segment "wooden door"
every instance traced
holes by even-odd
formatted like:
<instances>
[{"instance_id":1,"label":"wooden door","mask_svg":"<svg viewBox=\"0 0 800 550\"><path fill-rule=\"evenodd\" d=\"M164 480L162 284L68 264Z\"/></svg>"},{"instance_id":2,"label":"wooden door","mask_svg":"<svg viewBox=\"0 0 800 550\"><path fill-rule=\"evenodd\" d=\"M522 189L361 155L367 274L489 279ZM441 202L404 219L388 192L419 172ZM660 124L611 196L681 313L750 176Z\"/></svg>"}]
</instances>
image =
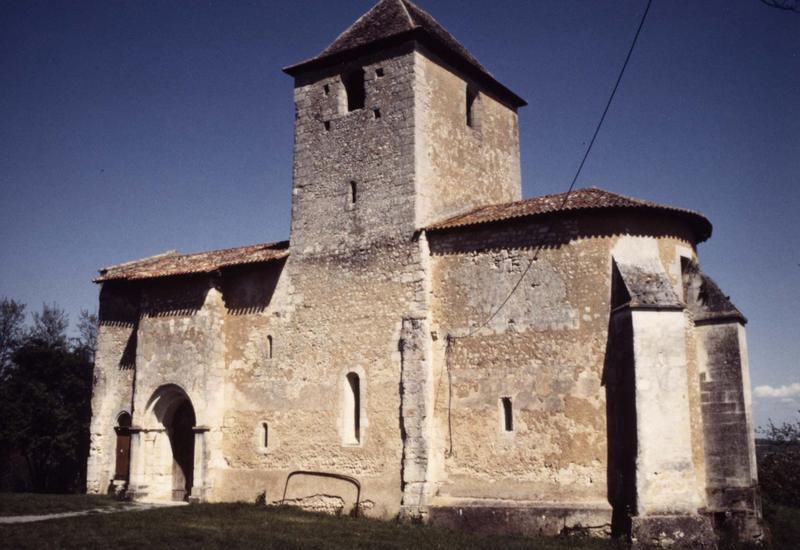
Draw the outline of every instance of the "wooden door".
<instances>
[{"instance_id":1,"label":"wooden door","mask_svg":"<svg viewBox=\"0 0 800 550\"><path fill-rule=\"evenodd\" d=\"M131 439L130 432L126 430L121 430L117 429L116 459L115 480L129 481L130 443Z\"/></svg>"}]
</instances>

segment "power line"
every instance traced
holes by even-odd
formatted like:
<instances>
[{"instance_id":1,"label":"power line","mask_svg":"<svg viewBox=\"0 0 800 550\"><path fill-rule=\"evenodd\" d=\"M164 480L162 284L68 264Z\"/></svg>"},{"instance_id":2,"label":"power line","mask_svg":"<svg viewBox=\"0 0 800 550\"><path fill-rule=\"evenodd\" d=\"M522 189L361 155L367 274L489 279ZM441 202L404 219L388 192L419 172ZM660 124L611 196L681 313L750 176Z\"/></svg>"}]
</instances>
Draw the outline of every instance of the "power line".
<instances>
[{"instance_id":1,"label":"power line","mask_svg":"<svg viewBox=\"0 0 800 550\"><path fill-rule=\"evenodd\" d=\"M648 0L647 4L616 81L587 149L567 191L560 205L552 214L556 214L564 209L574 188L579 176L599 133L632 55L653 0ZM486 320L464 336L457 338L465 338L473 335L490 323L505 306L519 287L533 265L538 259L539 254L547 240L552 226L548 230L543 241L536 249L532 258L514 286L506 297L496 309L489 316ZM448 336L454 340L458 337Z\"/></svg>"},{"instance_id":2,"label":"power line","mask_svg":"<svg viewBox=\"0 0 800 550\"><path fill-rule=\"evenodd\" d=\"M451 414L452 384L450 361L452 352L451 347L457 339L470 337L489 324L505 306L520 286L533 265L537 260L540 252L547 242L552 228L551 223L542 241L537 247L527 266L507 296L487 319L464 336L454 336L448 333L445 354L445 367L448 379L448 419L449 447L445 454L448 458L453 455L453 440ZM552 214L556 214L564 209L605 119L636 44L653 0L649 0L613 89L592 138L575 175L560 205Z\"/></svg>"},{"instance_id":3,"label":"power line","mask_svg":"<svg viewBox=\"0 0 800 550\"><path fill-rule=\"evenodd\" d=\"M590 153L614 98L623 76L636 44L646 18L652 4L652 0L648 0L648 2L622 67L607 103L587 149L575 175L571 183L568 193L570 193L574 187L584 165Z\"/></svg>"}]
</instances>

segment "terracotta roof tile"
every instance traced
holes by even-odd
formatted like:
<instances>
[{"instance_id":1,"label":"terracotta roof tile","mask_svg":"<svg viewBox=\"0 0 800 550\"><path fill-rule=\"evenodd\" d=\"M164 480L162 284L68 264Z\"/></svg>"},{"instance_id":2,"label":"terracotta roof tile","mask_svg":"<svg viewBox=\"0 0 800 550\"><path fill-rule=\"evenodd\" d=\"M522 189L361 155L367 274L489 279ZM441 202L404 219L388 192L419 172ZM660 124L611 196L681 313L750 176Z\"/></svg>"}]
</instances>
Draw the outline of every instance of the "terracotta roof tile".
<instances>
[{"instance_id":1,"label":"terracotta roof tile","mask_svg":"<svg viewBox=\"0 0 800 550\"><path fill-rule=\"evenodd\" d=\"M224 267L267 262L284 258L288 255L288 241L284 241L190 254L180 254L174 251L146 258L107 267L99 270L100 276L93 281L100 282L116 280L139 280L171 276L211 272Z\"/></svg>"},{"instance_id":2,"label":"terracotta roof tile","mask_svg":"<svg viewBox=\"0 0 800 550\"><path fill-rule=\"evenodd\" d=\"M428 226L426 230L433 231L468 226L505 220L551 214L561 211L581 211L605 209L644 209L665 211L688 219L697 232L698 243L710 237L712 228L711 224L703 215L696 212L612 193L598 188L585 188L572 191L568 196L564 193L537 197L516 202L499 204L481 207Z\"/></svg>"}]
</instances>

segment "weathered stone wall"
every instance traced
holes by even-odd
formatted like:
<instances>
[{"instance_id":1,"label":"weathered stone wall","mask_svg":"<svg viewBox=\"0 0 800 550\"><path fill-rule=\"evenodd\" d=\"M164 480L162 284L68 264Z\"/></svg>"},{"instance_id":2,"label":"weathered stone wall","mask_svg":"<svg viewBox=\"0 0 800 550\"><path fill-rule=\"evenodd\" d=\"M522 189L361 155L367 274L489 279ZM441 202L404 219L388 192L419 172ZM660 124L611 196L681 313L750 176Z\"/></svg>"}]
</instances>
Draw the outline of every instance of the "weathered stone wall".
<instances>
[{"instance_id":1,"label":"weathered stone wall","mask_svg":"<svg viewBox=\"0 0 800 550\"><path fill-rule=\"evenodd\" d=\"M704 322L696 326L698 351L700 363L701 408L704 420L706 459L708 476L707 493L709 510L731 516L735 527L749 538L759 538L761 534L760 523L761 509L757 487L757 478L752 418L752 410L745 330L742 322L733 320L717 322Z\"/></svg>"},{"instance_id":2,"label":"weathered stone wall","mask_svg":"<svg viewBox=\"0 0 800 550\"><path fill-rule=\"evenodd\" d=\"M451 505L483 499L527 501L554 508L562 505L577 511L595 510L594 520L610 522L606 395L602 385L610 316L611 258L615 249L623 239L632 239L652 252L664 271L680 258L675 250L692 248L689 229L654 216L648 218L632 213L614 217L587 215L539 221L519 221L430 234L433 263L433 330L440 335L437 355L445 367L435 386L437 427L445 441L445 461L437 505ZM514 411L514 431L504 431L500 399L510 396ZM680 332L678 353L686 357L682 322ZM691 441L687 404L684 437ZM683 396L688 393L687 373L683 374ZM689 473L694 476L689 447ZM495 313L510 293L512 297ZM447 350L447 336L453 337Z\"/></svg>"},{"instance_id":3,"label":"weathered stone wall","mask_svg":"<svg viewBox=\"0 0 800 550\"><path fill-rule=\"evenodd\" d=\"M414 239L414 54L406 48L333 72L306 75L297 81L292 235L292 252L277 288L266 326L273 338L273 357L263 366L241 353L229 356L238 367L231 388L231 407L227 413L226 443L229 465L226 499L242 493L242 485L266 491L269 502L281 499L285 488L290 502L314 508L346 509L353 505L354 489L346 483L319 474L350 474L361 482L362 508L370 514L391 517L400 509L402 448L400 398L400 343L403 318L419 309L415 304L424 299L418 244ZM364 108L348 112L341 72L363 66L366 96ZM352 398L347 374L359 376L358 441L351 438ZM254 433L264 421L269 425L270 445L256 452ZM245 320L235 339L260 330ZM286 488L287 475L301 470L314 473L294 475ZM356 201L352 200L350 182L356 182Z\"/></svg>"},{"instance_id":4,"label":"weathered stone wall","mask_svg":"<svg viewBox=\"0 0 800 550\"><path fill-rule=\"evenodd\" d=\"M408 48L387 52L381 57L366 59L354 65L298 78L295 90L295 132L291 243L293 259L305 254L344 253L356 248L366 249L370 244L390 243L397 238L408 240L414 228L414 108L415 54ZM365 108L348 112L342 72L364 69ZM351 201L350 182L356 182L357 195L355 204Z\"/></svg>"},{"instance_id":5,"label":"weathered stone wall","mask_svg":"<svg viewBox=\"0 0 800 550\"><path fill-rule=\"evenodd\" d=\"M415 55L416 69L416 122L415 127L418 201L417 206L417 226L421 227L479 206L515 201L521 199L521 186L518 123L517 113L462 76L454 72L431 53L423 49ZM478 93L473 109L473 126L467 126L467 86L473 86Z\"/></svg>"},{"instance_id":6,"label":"weathered stone wall","mask_svg":"<svg viewBox=\"0 0 800 550\"><path fill-rule=\"evenodd\" d=\"M103 287L89 480L90 491L104 491L113 472L114 419L121 409L133 413L132 494L149 499L172 498L174 467L161 399L190 399L195 415L193 496L202 499L283 501L316 510L347 513L358 499L362 512L386 518L402 514L467 529L552 533L581 526L605 532L624 515L693 514L704 504L706 483L755 478L754 463L734 458L722 465L717 427L730 420L751 429L743 334L739 334L739 362L732 367L722 327L695 327L691 311L683 311L682 258L695 262L694 233L685 220L670 213L624 209L564 214L432 232L420 229L453 213L521 198L517 113L454 71L419 44L408 43L347 64L308 72L296 78L291 247L288 260L224 269L217 272ZM344 75L364 71L364 107L349 109ZM633 525L638 537L660 537L661 519ZM470 125L467 121L467 89L478 91ZM706 524L693 516L700 537Z\"/></svg>"},{"instance_id":7,"label":"weathered stone wall","mask_svg":"<svg viewBox=\"0 0 800 550\"><path fill-rule=\"evenodd\" d=\"M94 371L94 380L92 401L91 444L87 472L87 493L104 493L108 491L114 476L116 461L116 434L114 430L119 415L123 412L131 413L133 387L137 320L138 316L138 295L133 289L107 282L101 289L100 295L99 318L100 323Z\"/></svg>"},{"instance_id":8,"label":"weathered stone wall","mask_svg":"<svg viewBox=\"0 0 800 550\"><path fill-rule=\"evenodd\" d=\"M197 425L211 428L205 435L209 454L206 461L207 478L202 481L196 477L193 495L202 497L208 489L212 499L215 473L225 462L221 452L221 430L225 383L224 338L225 309L221 291L216 286L216 281L206 275L158 281L142 286L142 313L138 324L133 421L134 428L145 430L133 438L130 491L141 499L156 500L172 499L172 454L164 425L158 419L153 409L155 392L165 386L177 386L187 395L194 410Z\"/></svg>"}]
</instances>

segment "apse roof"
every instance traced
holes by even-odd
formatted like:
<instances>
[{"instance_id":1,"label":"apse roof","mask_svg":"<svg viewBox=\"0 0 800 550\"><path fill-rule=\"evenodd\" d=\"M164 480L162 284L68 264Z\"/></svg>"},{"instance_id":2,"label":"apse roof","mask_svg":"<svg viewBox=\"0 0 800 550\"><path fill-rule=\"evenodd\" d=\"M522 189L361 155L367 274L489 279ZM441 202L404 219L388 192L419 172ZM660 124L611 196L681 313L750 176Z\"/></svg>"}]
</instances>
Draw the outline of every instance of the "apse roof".
<instances>
[{"instance_id":1,"label":"apse roof","mask_svg":"<svg viewBox=\"0 0 800 550\"><path fill-rule=\"evenodd\" d=\"M574 190L569 193L547 195L514 202L491 205L477 208L431 225L425 229L433 231L520 218L563 212L587 211L606 209L622 209L655 210L674 214L687 219L696 231L699 243L710 238L712 230L711 223L701 214L694 211L660 204L654 202L628 197L593 187Z\"/></svg>"}]
</instances>

